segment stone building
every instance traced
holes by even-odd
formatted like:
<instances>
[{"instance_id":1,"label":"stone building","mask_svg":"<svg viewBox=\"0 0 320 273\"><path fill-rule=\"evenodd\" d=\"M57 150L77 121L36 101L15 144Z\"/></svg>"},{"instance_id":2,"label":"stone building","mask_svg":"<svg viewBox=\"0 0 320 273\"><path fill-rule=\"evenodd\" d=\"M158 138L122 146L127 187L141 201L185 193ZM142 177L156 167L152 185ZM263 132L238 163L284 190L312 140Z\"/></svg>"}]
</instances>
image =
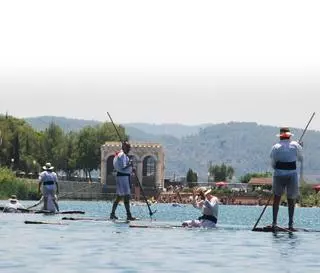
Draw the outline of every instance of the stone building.
<instances>
[{"instance_id":1,"label":"stone building","mask_svg":"<svg viewBox=\"0 0 320 273\"><path fill-rule=\"evenodd\" d=\"M132 194L136 200L140 200L141 194L141 187L146 197L156 196L164 187L164 154L162 146L160 144L150 143L131 143L131 148L129 156L133 161L133 164L136 170L136 175L132 175ZM104 193L114 196L116 190L115 181L115 171L113 167L113 160L116 152L121 149L121 142L107 142L101 146L101 182L104 186ZM141 185L140 189L139 183Z\"/></svg>"}]
</instances>

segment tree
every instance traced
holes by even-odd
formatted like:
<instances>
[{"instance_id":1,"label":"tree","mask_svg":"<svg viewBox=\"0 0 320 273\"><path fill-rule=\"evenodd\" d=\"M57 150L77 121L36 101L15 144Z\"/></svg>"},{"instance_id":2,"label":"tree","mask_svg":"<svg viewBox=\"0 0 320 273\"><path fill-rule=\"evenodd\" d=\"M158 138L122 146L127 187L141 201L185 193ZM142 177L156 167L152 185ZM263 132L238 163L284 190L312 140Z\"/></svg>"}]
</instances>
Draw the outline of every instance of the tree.
<instances>
[{"instance_id":1,"label":"tree","mask_svg":"<svg viewBox=\"0 0 320 273\"><path fill-rule=\"evenodd\" d=\"M63 131L59 126L52 122L46 130L45 129L44 135L43 142L44 140L45 156L46 154L45 160L43 163L47 162L51 162L56 168L57 170L61 169L62 164L61 159L61 155L64 144L66 139Z\"/></svg>"},{"instance_id":2,"label":"tree","mask_svg":"<svg viewBox=\"0 0 320 273\"><path fill-rule=\"evenodd\" d=\"M243 183L247 183L252 179L250 178L254 178L270 177L272 176L272 173L270 172L267 172L263 173L248 173L243 176L240 177L240 182Z\"/></svg>"},{"instance_id":3,"label":"tree","mask_svg":"<svg viewBox=\"0 0 320 273\"><path fill-rule=\"evenodd\" d=\"M215 182L221 181L225 181L228 179L232 179L232 178L234 174L234 170L232 166L228 166L223 163L220 165L210 165L208 171L210 176L213 176Z\"/></svg>"},{"instance_id":4,"label":"tree","mask_svg":"<svg viewBox=\"0 0 320 273\"><path fill-rule=\"evenodd\" d=\"M195 185L194 184L198 181L198 176L196 172L194 172L190 167L189 169L186 176L186 180L188 184L188 187L191 188Z\"/></svg>"}]
</instances>

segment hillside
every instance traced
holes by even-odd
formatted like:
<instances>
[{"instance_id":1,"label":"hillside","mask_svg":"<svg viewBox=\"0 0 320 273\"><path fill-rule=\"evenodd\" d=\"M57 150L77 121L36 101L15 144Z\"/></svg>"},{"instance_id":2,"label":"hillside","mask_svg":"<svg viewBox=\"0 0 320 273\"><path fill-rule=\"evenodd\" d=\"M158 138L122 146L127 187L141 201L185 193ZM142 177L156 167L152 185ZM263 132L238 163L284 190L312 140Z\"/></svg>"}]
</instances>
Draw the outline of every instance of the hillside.
<instances>
[{"instance_id":1,"label":"hillside","mask_svg":"<svg viewBox=\"0 0 320 273\"><path fill-rule=\"evenodd\" d=\"M197 134L201 128L204 128L209 126L213 124L204 124L192 126L188 125L176 124L159 124L137 123L130 123L128 124L122 124L126 127L130 127L138 129L146 133L156 135L169 135L173 136L177 138L181 138L185 136L190 135Z\"/></svg>"},{"instance_id":2,"label":"hillside","mask_svg":"<svg viewBox=\"0 0 320 273\"><path fill-rule=\"evenodd\" d=\"M93 126L98 124L102 122L92 120L74 119L67 118L63 117L49 116L41 116L39 117L33 117L25 118L26 121L35 129L40 131L43 130L48 127L49 124L53 122L54 123L60 126L63 130L67 132L72 131L77 131L81 129L86 126Z\"/></svg>"},{"instance_id":3,"label":"hillside","mask_svg":"<svg viewBox=\"0 0 320 273\"><path fill-rule=\"evenodd\" d=\"M270 148L277 140L275 135L280 131L278 127L257 125L257 123L239 122L232 122L224 124L207 125L207 127L197 126L176 126L185 129L177 130L175 134L180 136L179 138L172 135L159 133L168 131L168 124L161 129L162 125L138 126L139 128L134 127L134 124L128 124L124 125L127 133L132 141L157 142L163 145L165 153L165 169L166 177L181 176L185 176L186 172L190 168L197 172L202 181L207 180L207 172L209 164L219 164L224 163L233 167L237 176L250 172L261 172L270 171L269 156ZM304 137L305 162L304 167L305 173L313 174L319 173L320 165L320 144L317 143L320 136L320 132L314 131L308 131ZM66 130L78 130L86 126L98 124L98 121L90 121L51 117L27 118L26 120L35 128L40 130L53 121ZM298 140L302 133L302 129L291 128ZM140 129L147 128L148 133ZM157 128L153 134L152 128ZM187 128L191 130L184 130Z\"/></svg>"}]
</instances>

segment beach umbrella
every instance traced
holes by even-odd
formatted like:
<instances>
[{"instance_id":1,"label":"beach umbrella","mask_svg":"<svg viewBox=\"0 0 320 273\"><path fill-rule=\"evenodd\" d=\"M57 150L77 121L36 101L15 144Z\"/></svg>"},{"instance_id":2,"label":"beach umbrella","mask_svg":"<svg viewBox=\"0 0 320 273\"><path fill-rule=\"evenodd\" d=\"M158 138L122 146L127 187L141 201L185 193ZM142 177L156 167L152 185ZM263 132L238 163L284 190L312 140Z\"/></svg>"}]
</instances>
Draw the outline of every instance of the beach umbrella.
<instances>
[{"instance_id":1,"label":"beach umbrella","mask_svg":"<svg viewBox=\"0 0 320 273\"><path fill-rule=\"evenodd\" d=\"M312 187L314 188L312 189L315 189L317 192L320 191L320 185L316 185Z\"/></svg>"},{"instance_id":2,"label":"beach umbrella","mask_svg":"<svg viewBox=\"0 0 320 273\"><path fill-rule=\"evenodd\" d=\"M219 181L221 182L216 182L215 185L216 186L220 187L227 186L228 183L223 181Z\"/></svg>"}]
</instances>

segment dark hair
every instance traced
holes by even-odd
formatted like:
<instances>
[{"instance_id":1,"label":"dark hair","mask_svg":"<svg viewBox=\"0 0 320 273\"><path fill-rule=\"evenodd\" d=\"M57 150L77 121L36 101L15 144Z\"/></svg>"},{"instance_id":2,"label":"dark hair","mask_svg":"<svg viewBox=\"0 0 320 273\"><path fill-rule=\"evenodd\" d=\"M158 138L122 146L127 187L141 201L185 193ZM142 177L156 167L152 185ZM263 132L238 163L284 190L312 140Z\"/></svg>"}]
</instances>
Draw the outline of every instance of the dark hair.
<instances>
[{"instance_id":1,"label":"dark hair","mask_svg":"<svg viewBox=\"0 0 320 273\"><path fill-rule=\"evenodd\" d=\"M122 143L122 149L125 148L131 149L129 148L131 148L131 144L130 146L129 142L125 141L123 142Z\"/></svg>"}]
</instances>

